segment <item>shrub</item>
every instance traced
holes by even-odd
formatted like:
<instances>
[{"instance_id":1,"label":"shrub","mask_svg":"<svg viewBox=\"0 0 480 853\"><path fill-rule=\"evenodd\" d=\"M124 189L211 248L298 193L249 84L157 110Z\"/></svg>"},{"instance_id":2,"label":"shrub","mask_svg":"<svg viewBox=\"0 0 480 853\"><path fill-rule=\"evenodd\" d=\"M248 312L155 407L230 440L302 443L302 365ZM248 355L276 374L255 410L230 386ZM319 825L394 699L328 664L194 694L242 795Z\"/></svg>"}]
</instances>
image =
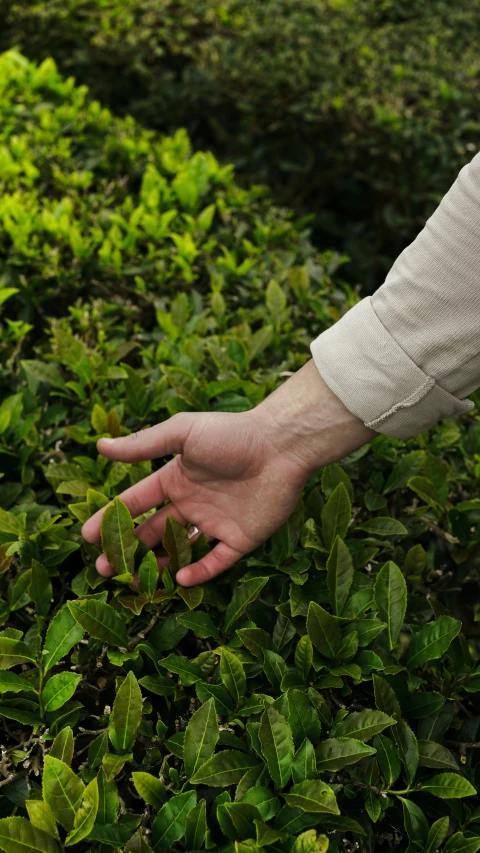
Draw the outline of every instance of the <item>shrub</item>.
<instances>
[{"instance_id":1,"label":"shrub","mask_svg":"<svg viewBox=\"0 0 480 853\"><path fill-rule=\"evenodd\" d=\"M112 463L96 454L95 439L148 426L182 410L246 410L308 358L308 340L357 298L337 279L335 255L313 253L306 232L254 190L240 190L211 154L190 154L186 134L163 140L84 102L84 93L60 78L51 62L37 68L11 52L0 59L3 175L1 238L2 288L0 435L0 720L3 747L0 765L0 848L7 853L58 853L70 846L82 853L219 850L228 853L369 852L478 851L478 633L474 620L478 581L480 423L473 413L405 443L383 437L312 478L292 518L265 545L213 583L186 590L175 585L175 571L209 546L202 537L192 546L183 527L170 518L163 543L171 567L158 577L155 558L134 539L134 524L118 495L153 469L151 464ZM116 510L105 515L102 541L125 541L114 579L104 580L93 567L99 549L81 541L81 522L112 499ZM185 260L182 247L194 243L198 254Z\"/></svg>"},{"instance_id":2,"label":"shrub","mask_svg":"<svg viewBox=\"0 0 480 853\"><path fill-rule=\"evenodd\" d=\"M403 3L373 0L265 0L262 4L240 0L161 0L53 0L49 3L0 0L0 17L4 22L0 45L21 45L30 56L42 59L53 52L64 70L90 85L94 94L118 112L130 112L145 124L171 132L185 125L197 148L204 145L229 162L235 162L248 180L267 182L284 202L316 212L316 242L346 251L354 260L349 277L375 288L401 249L416 235L459 171L478 148L478 0L453 4L440 0Z\"/></svg>"}]
</instances>

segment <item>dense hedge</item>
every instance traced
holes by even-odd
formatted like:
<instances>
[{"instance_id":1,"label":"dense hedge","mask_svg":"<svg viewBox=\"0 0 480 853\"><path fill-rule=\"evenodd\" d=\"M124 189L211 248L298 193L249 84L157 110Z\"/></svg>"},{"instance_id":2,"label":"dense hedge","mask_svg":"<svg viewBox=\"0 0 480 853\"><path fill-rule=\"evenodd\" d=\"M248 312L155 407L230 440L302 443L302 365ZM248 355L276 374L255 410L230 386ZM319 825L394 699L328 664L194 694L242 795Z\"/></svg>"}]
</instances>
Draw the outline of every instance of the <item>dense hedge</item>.
<instances>
[{"instance_id":1,"label":"dense hedge","mask_svg":"<svg viewBox=\"0 0 480 853\"><path fill-rule=\"evenodd\" d=\"M339 257L313 252L305 227L253 190L238 189L230 168L220 167L211 153L191 153L185 133L161 140L129 121L117 120L58 75L51 61L38 68L12 52L0 58L0 287L1 316L0 445L0 848L7 853L56 853L72 846L81 853L218 850L228 853L381 853L386 850L455 853L480 850L478 732L480 721L477 622L479 532L480 422L473 413L405 443L384 437L312 478L291 520L261 548L213 583L187 590L175 586L175 569L191 560L185 528L170 521L163 543L171 565L159 580L153 555L134 545L133 523L121 503L107 516L102 537L124 537L126 546L116 579L105 581L93 568L99 548L83 543L79 528L89 514L151 471L151 464L110 463L96 453L97 436L125 434L184 410L245 411L308 358L308 341L358 298L338 278ZM193 545L195 558L209 545L201 539ZM132 570L139 570L140 590L129 582Z\"/></svg>"},{"instance_id":2,"label":"dense hedge","mask_svg":"<svg viewBox=\"0 0 480 853\"><path fill-rule=\"evenodd\" d=\"M243 0L97 0L55 0L25 4L16 0L0 0L0 49L18 45L37 60L53 54L64 70L90 86L94 95L117 112L130 112L145 124L171 133L181 126L187 127L196 148L206 146L227 162L235 162L244 177L272 185L278 200L316 213L316 242L344 250L355 260L348 275L370 289L377 286L400 250L414 237L462 167L478 148L479 76L478 43L480 12L479 0L403 2L396 0L268 0L262 3Z\"/></svg>"}]
</instances>

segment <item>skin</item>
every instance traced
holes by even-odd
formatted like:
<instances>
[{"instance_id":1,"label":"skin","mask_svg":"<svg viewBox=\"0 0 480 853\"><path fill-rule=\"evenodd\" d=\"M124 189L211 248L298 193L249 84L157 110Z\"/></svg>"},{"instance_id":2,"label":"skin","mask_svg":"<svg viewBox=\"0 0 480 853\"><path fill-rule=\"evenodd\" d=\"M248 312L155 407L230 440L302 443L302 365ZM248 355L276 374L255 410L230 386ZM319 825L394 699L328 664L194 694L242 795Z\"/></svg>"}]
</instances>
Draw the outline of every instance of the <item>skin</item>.
<instances>
[{"instance_id":1,"label":"skin","mask_svg":"<svg viewBox=\"0 0 480 853\"><path fill-rule=\"evenodd\" d=\"M98 451L109 459L133 463L176 454L162 468L119 495L135 518L155 507L162 507L135 529L138 537L153 549L162 541L167 515L174 515L180 522L193 524L210 539L218 541L206 556L179 571L176 577L178 583L187 587L211 580L261 544L286 521L294 509L308 478L320 468L343 457L372 439L376 434L350 413L323 381L312 360L254 409L243 413L181 413L158 425L125 437L98 440ZM82 536L90 543L99 542L101 520L104 510L100 510L83 525ZM114 572L103 553L97 560L96 567L101 576L111 576ZM168 564L160 558L159 566Z\"/></svg>"}]
</instances>

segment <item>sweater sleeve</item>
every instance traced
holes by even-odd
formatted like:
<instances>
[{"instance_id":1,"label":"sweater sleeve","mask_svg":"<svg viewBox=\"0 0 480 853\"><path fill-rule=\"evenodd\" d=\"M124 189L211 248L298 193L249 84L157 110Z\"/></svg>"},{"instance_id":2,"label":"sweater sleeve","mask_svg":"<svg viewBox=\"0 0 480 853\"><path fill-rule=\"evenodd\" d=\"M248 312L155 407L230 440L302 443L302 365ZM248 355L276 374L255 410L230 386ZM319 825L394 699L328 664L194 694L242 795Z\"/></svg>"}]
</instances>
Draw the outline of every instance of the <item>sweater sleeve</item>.
<instances>
[{"instance_id":1,"label":"sweater sleeve","mask_svg":"<svg viewBox=\"0 0 480 853\"><path fill-rule=\"evenodd\" d=\"M408 246L397 259L383 284L372 297L365 298L311 344L312 356L323 379L351 412L372 429L390 436L408 438L424 430L441 419L469 411L474 404L465 398L480 385L480 153L460 171L455 182L413 243Z\"/></svg>"}]
</instances>

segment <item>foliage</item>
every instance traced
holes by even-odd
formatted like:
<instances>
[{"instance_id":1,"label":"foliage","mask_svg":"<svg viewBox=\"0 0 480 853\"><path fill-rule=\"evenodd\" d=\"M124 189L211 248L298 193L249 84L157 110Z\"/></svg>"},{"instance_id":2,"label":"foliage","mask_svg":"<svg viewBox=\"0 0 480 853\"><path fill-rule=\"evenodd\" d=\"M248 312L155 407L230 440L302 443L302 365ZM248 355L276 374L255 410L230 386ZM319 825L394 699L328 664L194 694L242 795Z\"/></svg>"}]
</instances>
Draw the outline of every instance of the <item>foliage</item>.
<instances>
[{"instance_id":1,"label":"foliage","mask_svg":"<svg viewBox=\"0 0 480 853\"><path fill-rule=\"evenodd\" d=\"M267 182L284 202L316 212L316 237L320 245L337 246L353 258L350 276L370 289L377 286L400 250L415 237L461 168L477 151L479 93L478 56L479 0L407 0L264 0L260 3L243 0L85 0L32 0L28 5L17 0L0 0L0 47L19 46L37 60L53 54L63 69L91 87L95 96L118 112L129 112L146 124L171 133L181 126L187 127L196 148L204 146L237 165L248 180Z\"/></svg>"},{"instance_id":2,"label":"foliage","mask_svg":"<svg viewBox=\"0 0 480 853\"><path fill-rule=\"evenodd\" d=\"M226 853L339 853L395 850L452 853L480 850L477 746L479 722L478 630L473 606L478 594L480 423L473 413L405 443L383 438L312 477L292 518L262 547L213 583L186 590L175 585L174 571L209 548L203 537L191 544L184 527L170 520L161 553L170 555L170 568L158 576L155 556L135 540L133 520L117 495L151 471L151 463L128 465L100 458L94 445L99 436L126 434L186 410L245 411L308 358L308 341L357 299L336 277L337 256L314 254L305 228L254 190L241 190L211 154L191 154L186 134L161 139L84 102L84 93L60 78L51 62L35 67L15 53L0 57L1 150L4 161L0 227L2 282L0 436L0 721L3 748L0 764L0 849L8 853L56 853L71 847L81 853L220 850ZM117 572L108 582L93 567L100 547L84 543L79 532L84 519L110 501L102 526L102 544Z\"/></svg>"}]
</instances>

